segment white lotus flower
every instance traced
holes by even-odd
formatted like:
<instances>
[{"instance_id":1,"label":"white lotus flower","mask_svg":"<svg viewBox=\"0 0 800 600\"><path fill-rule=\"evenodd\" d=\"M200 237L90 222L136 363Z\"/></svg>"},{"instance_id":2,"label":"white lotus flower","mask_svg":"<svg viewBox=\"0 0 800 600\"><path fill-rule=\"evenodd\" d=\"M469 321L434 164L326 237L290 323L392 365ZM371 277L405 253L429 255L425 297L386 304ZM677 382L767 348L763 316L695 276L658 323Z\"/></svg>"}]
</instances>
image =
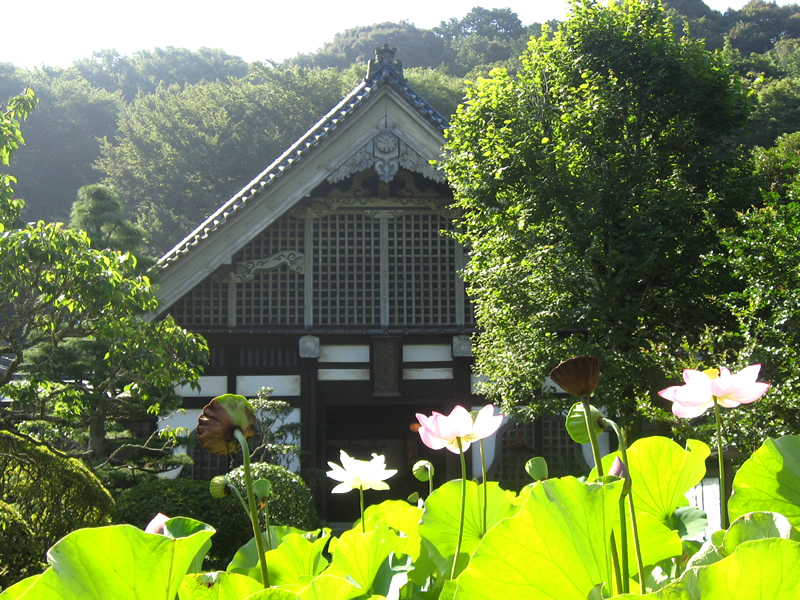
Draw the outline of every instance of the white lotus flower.
<instances>
[{"instance_id":1,"label":"white lotus flower","mask_svg":"<svg viewBox=\"0 0 800 600\"><path fill-rule=\"evenodd\" d=\"M343 450L340 451L341 466L332 462L327 462L332 470L327 472L327 476L342 483L333 488L332 493L344 493L354 489L364 490L368 489L381 490L388 490L389 486L383 481L396 474L397 470L385 468L385 456L374 454L372 460L368 461L359 460L351 457Z\"/></svg>"}]
</instances>

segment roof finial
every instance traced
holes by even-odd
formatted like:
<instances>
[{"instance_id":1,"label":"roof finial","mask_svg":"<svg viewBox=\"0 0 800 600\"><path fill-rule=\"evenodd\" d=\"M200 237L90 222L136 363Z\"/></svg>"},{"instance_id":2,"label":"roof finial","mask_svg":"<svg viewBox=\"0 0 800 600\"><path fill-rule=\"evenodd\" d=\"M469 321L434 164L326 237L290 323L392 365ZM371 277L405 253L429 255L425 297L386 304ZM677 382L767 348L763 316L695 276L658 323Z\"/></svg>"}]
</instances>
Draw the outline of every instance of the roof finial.
<instances>
[{"instance_id":1,"label":"roof finial","mask_svg":"<svg viewBox=\"0 0 800 600\"><path fill-rule=\"evenodd\" d=\"M382 48L376 48L376 57L368 62L368 71L366 77L366 81L378 79L389 72L393 73L395 76L404 81L402 62L395 59L396 47L390 48L387 42Z\"/></svg>"}]
</instances>

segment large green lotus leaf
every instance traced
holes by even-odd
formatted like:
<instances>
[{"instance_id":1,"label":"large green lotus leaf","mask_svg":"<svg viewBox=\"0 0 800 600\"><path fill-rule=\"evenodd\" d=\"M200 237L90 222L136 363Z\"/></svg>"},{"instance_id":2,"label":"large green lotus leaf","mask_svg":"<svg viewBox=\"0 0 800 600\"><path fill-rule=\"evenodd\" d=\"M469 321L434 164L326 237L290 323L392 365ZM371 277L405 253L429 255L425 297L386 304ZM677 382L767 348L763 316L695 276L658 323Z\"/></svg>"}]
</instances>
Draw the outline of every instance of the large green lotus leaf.
<instances>
[{"instance_id":1,"label":"large green lotus leaf","mask_svg":"<svg viewBox=\"0 0 800 600\"><path fill-rule=\"evenodd\" d=\"M433 557L440 571L449 575L456 549L459 528L461 505L461 480L452 480L441 486L427 499L418 532L435 550ZM466 503L459 570L463 568L483 537L483 520L484 486L467 480ZM487 530L491 529L495 524L512 515L518 510L504 490L495 482L488 482L486 490L487 494Z\"/></svg>"},{"instance_id":2,"label":"large green lotus leaf","mask_svg":"<svg viewBox=\"0 0 800 600\"><path fill-rule=\"evenodd\" d=\"M793 526L800 527L800 436L792 435L774 439L769 439L742 465L733 482L733 494L729 502L729 513L732 520L750 512L764 511L780 513L786 517Z\"/></svg>"},{"instance_id":3,"label":"large green lotus leaf","mask_svg":"<svg viewBox=\"0 0 800 600\"><path fill-rule=\"evenodd\" d=\"M310 582L310 584L296 595L297 600L349 600L360 597L365 595L365 589L360 589L344 578L323 573ZM247 599L250 600L259 600L257 599Z\"/></svg>"},{"instance_id":4,"label":"large green lotus leaf","mask_svg":"<svg viewBox=\"0 0 800 600\"><path fill-rule=\"evenodd\" d=\"M792 539L796 541L800 540L797 531L784 516L777 513L763 512L756 512L743 515L734 521L724 536L722 549L726 555L731 555L742 542L762 539L777 538Z\"/></svg>"},{"instance_id":5,"label":"large green lotus leaf","mask_svg":"<svg viewBox=\"0 0 800 600\"><path fill-rule=\"evenodd\" d=\"M0 595L0 600L16 600L21 597L28 588L33 585L40 576L38 574L22 580L16 583L2 592Z\"/></svg>"},{"instance_id":6,"label":"large green lotus leaf","mask_svg":"<svg viewBox=\"0 0 800 600\"><path fill-rule=\"evenodd\" d=\"M614 522L618 519L618 507L623 485L621 481L605 484L586 484L572 477L545 481L533 487L525 503L516 515L497 524L487 533L467 567L455 581L455 600L526 600L530 599L585 600L595 585L612 581L609 542Z\"/></svg>"},{"instance_id":7,"label":"large green lotus leaf","mask_svg":"<svg viewBox=\"0 0 800 600\"><path fill-rule=\"evenodd\" d=\"M320 537L313 542L298 534L288 534L283 537L280 544L277 548L266 553L270 584L274 586L286 586L295 584L302 577L313 577L319 574L324 570L328 563L324 557L323 552L331 536Z\"/></svg>"},{"instance_id":8,"label":"large green lotus leaf","mask_svg":"<svg viewBox=\"0 0 800 600\"><path fill-rule=\"evenodd\" d=\"M254 537L238 549L231 561L227 566L226 571L245 575L261 581L261 574L256 543ZM307 531L288 526L270 526L272 548L279 548L283 539L290 534L300 535L307 538L317 536L328 539L330 535L330 529ZM265 548L269 547L266 533L261 533Z\"/></svg>"},{"instance_id":9,"label":"large green lotus leaf","mask_svg":"<svg viewBox=\"0 0 800 600\"><path fill-rule=\"evenodd\" d=\"M247 600L297 600L297 596L295 592L285 590L278 588L269 588L244 597Z\"/></svg>"},{"instance_id":10,"label":"large green lotus leaf","mask_svg":"<svg viewBox=\"0 0 800 600\"><path fill-rule=\"evenodd\" d=\"M345 579L350 579L361 588L363 593L371 593L374 584L378 587L383 587L376 584L376 578L384 565L388 562L389 556L401 546L402 541L398 535L389 529L385 522L376 522L376 527L370 531L362 533L351 530L344 532L330 551L333 560L324 574ZM384 591L378 588L376 592Z\"/></svg>"},{"instance_id":11,"label":"large green lotus leaf","mask_svg":"<svg viewBox=\"0 0 800 600\"><path fill-rule=\"evenodd\" d=\"M682 555L683 549L680 537L677 532L669 528L654 516L637 510L637 524L638 534L642 556L642 562L648 572L647 567L652 567L664 560ZM633 535L629 512L626 510L627 525L626 529L628 541L627 543L629 574L629 578L633 578L638 571L633 540Z\"/></svg>"},{"instance_id":12,"label":"large green lotus leaf","mask_svg":"<svg viewBox=\"0 0 800 600\"><path fill-rule=\"evenodd\" d=\"M107 527L81 529L67 535L50 549L47 557L51 565L19 598L26 600L109 600L174 600L184 576L198 553L216 530L206 525L188 537L176 538L147 533L128 524Z\"/></svg>"},{"instance_id":13,"label":"large green lotus leaf","mask_svg":"<svg viewBox=\"0 0 800 600\"><path fill-rule=\"evenodd\" d=\"M644 597L656 600L797 600L800 596L800 543L788 539L773 538L743 542L731 556L710 565L689 569L679 581L670 584L660 591ZM629 600L643 597L636 595L621 595L613 598Z\"/></svg>"},{"instance_id":14,"label":"large green lotus leaf","mask_svg":"<svg viewBox=\"0 0 800 600\"><path fill-rule=\"evenodd\" d=\"M252 578L234 573L219 572L211 573L194 573L185 576L178 591L178 600L239 600L263 589L263 585Z\"/></svg>"},{"instance_id":15,"label":"large green lotus leaf","mask_svg":"<svg viewBox=\"0 0 800 600\"><path fill-rule=\"evenodd\" d=\"M410 556L415 562L420 555L421 537L417 528L423 514L423 510L404 501L389 500L376 505L369 506L365 511L365 526L367 530L374 529L379 521L385 522L390 528L403 533L402 543L396 552Z\"/></svg>"},{"instance_id":16,"label":"large green lotus leaf","mask_svg":"<svg viewBox=\"0 0 800 600\"><path fill-rule=\"evenodd\" d=\"M431 557L427 547L423 544L418 528L423 510L404 501L389 500L376 505L369 506L365 511L365 525L368 530L377 526L377 521L383 521L392 529L402 533L399 544L395 553L409 556L413 562L414 568L407 574L410 580L420 586L438 569Z\"/></svg>"},{"instance_id":17,"label":"large green lotus leaf","mask_svg":"<svg viewBox=\"0 0 800 600\"><path fill-rule=\"evenodd\" d=\"M704 443L697 440L689 440L685 449L670 439L659 436L651 436L636 441L628 450L628 467L636 510L648 512L667 524L677 508L688 505L685 493L699 483L705 475L705 462L710 454L710 448ZM619 453L614 453L603 458L604 467L608 470Z\"/></svg>"}]
</instances>

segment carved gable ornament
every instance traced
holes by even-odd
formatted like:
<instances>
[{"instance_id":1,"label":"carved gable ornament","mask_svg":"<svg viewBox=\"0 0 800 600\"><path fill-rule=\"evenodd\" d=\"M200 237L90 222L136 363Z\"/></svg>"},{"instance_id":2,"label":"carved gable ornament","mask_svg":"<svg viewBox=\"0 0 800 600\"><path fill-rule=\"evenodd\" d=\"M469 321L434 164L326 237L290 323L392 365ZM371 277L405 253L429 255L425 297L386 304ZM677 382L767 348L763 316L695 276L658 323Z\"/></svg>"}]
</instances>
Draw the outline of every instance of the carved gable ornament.
<instances>
[{"instance_id":1,"label":"carved gable ornament","mask_svg":"<svg viewBox=\"0 0 800 600\"><path fill-rule=\"evenodd\" d=\"M372 139L346 159L344 163L329 176L327 181L332 184L350 177L356 173L373 168L381 181L389 183L394 179L401 167L408 170L440 183L445 181L443 174L432 167L426 159L390 131L382 128Z\"/></svg>"}]
</instances>

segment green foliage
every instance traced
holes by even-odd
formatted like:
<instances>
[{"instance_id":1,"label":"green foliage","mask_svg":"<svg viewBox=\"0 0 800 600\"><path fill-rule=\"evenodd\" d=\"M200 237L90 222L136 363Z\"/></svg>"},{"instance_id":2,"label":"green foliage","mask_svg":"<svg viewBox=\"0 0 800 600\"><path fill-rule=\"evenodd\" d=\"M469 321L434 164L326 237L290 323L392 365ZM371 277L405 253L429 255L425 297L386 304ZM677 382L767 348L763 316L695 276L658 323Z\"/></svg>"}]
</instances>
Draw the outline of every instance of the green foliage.
<instances>
[{"instance_id":1,"label":"green foliage","mask_svg":"<svg viewBox=\"0 0 800 600\"><path fill-rule=\"evenodd\" d=\"M107 419L141 416L144 411L156 412L178 400L174 386L194 383L208 354L205 340L178 327L171 318L151 323L139 315L155 310L157 302L148 278L139 270L136 258L127 253L94 249L86 234L55 223L22 224L22 203L13 199L13 178L3 175L0 193L0 248L4 259L0 265L0 292L5 310L0 326L0 355L6 366L0 374L0 394L9 401L0 406L0 430L31 433L75 454L88 454L98 465L106 460L105 436ZM32 110L35 98L30 93L10 100L0 119L0 159L6 164L22 142L18 120ZM88 443L80 448L76 443L76 430L88 436ZM157 453L159 449L149 448L145 451Z\"/></svg>"},{"instance_id":2,"label":"green foliage","mask_svg":"<svg viewBox=\"0 0 800 600\"><path fill-rule=\"evenodd\" d=\"M136 252L142 244L142 232L130 222L124 212L118 196L111 188L97 184L82 187L78 191L77 200L73 203L70 215L70 228L84 230L91 239L92 247L97 248L110 248L115 250Z\"/></svg>"},{"instance_id":3,"label":"green foliage","mask_svg":"<svg viewBox=\"0 0 800 600\"><path fill-rule=\"evenodd\" d=\"M318 519L311 491L299 476L285 468L277 465L261 462L250 463L253 480L265 479L270 482L272 492L267 501L268 505L271 525L286 525L305 530L314 529L317 525ZM240 491L244 498L245 490L243 468L239 466L228 474L231 481Z\"/></svg>"},{"instance_id":4,"label":"green foliage","mask_svg":"<svg viewBox=\"0 0 800 600\"><path fill-rule=\"evenodd\" d=\"M16 586L5 592L4 598L24 598L42 600L105 600L112 597L119 600L174 599L185 576L214 533L213 527L187 519L173 519L165 525L165 535L153 535L128 525L123 525L82 530L74 532L57 543L47 554L51 565L43 574L17 585L23 586L18 596Z\"/></svg>"},{"instance_id":5,"label":"green foliage","mask_svg":"<svg viewBox=\"0 0 800 600\"><path fill-rule=\"evenodd\" d=\"M4 533L0 537L1 572L5 569L7 555L18 571L3 573L0 587L24 576L27 572L38 569L42 562L46 549L66 534L77 529L109 523L114 507L113 499L95 476L78 460L58 455L38 443L0 430L0 508L4 507L2 520ZM12 546L22 536L27 535L24 544Z\"/></svg>"},{"instance_id":6,"label":"green foliage","mask_svg":"<svg viewBox=\"0 0 800 600\"><path fill-rule=\"evenodd\" d=\"M12 505L0 501L0 590L26 577L34 575L44 569L44 552L40 544L33 542L34 535L24 518Z\"/></svg>"},{"instance_id":7,"label":"green foliage","mask_svg":"<svg viewBox=\"0 0 800 600\"><path fill-rule=\"evenodd\" d=\"M302 425L298 422L287 422L293 411L293 407L288 402L270 399L272 388L260 388L257 393L257 397L250 401L255 413L257 421L257 429L260 434L258 444L251 452L251 461L269 462L288 468L293 459L299 457L302 450L299 443Z\"/></svg>"},{"instance_id":8,"label":"green foliage","mask_svg":"<svg viewBox=\"0 0 800 600\"><path fill-rule=\"evenodd\" d=\"M72 67L95 87L104 89L110 92L121 92L126 101L130 102L139 94L152 94L160 87L168 87L174 84L181 86L195 84L203 81L212 82L247 76L248 64L239 57L230 55L220 49L213 49L202 47L196 51L191 51L185 48L166 47L134 52L131 56L122 56L114 50L95 51L90 58L79 60Z\"/></svg>"},{"instance_id":9,"label":"green foliage","mask_svg":"<svg viewBox=\"0 0 800 600\"><path fill-rule=\"evenodd\" d=\"M699 336L705 324L716 319L708 296L725 283L723 273L716 280L701 271L701 257L716 246L716 229L735 220L735 210L751 202L738 153L732 153L726 139L747 116L749 101L724 64L695 40L675 38L660 6L634 0L605 7L590 1L574 3L573 16L554 33L532 40L517 77L498 70L472 87L449 132L444 167L463 215L461 240L472 249L466 275L481 330L476 347L477 370L490 378L483 391L504 404L504 413L529 415L564 410L566 400L547 396L540 387L550 369L566 356L589 354L602 358L604 372L596 395L629 426L636 402L650 403L652 390L659 389L665 366L649 347L677 348L682 336Z\"/></svg>"},{"instance_id":10,"label":"green foliage","mask_svg":"<svg viewBox=\"0 0 800 600\"><path fill-rule=\"evenodd\" d=\"M85 598L173 598L177 590L179 600L260 599L305 600L340 598L363 600L392 597L448 600L554 598L561 600L660 598L664 600L703 600L707 599L794 600L800 590L798 531L791 525L798 512L797 481L798 439L787 438L767 443L740 471L731 510L740 491L756 511L743 513L727 530L718 531L701 547L684 544L658 520L686 502L684 492L704 474L703 464L708 448L693 440L686 451L666 438L645 438L632 445L631 474L643 560L640 574L631 555L620 562L621 519L634 508L622 506L625 484L616 478L582 481L572 477L549 479L526 486L519 494L501 490L491 481L485 497L482 487L470 482L467 505L466 543L462 547L460 575L451 580L449 574L459 527L459 481L448 482L436 490L424 506L416 507L402 501L388 501L366 508L364 522L332 539L328 530L307 532L286 528L273 529L274 548L266 553L273 588L261 589L252 542L242 548L226 572L196 573L198 561L207 551L212 528L191 519L176 518L166 521L164 535L154 535L126 525L77 531L58 543L48 554L53 567L6 590L0 600ZM489 516L485 532L480 526L484 497ZM767 509L780 507L790 518ZM626 591L640 586L641 594Z\"/></svg>"},{"instance_id":11,"label":"green foliage","mask_svg":"<svg viewBox=\"0 0 800 600\"><path fill-rule=\"evenodd\" d=\"M153 95L140 95L120 113L118 136L103 142L98 166L105 176L104 181L118 192L125 209L136 215L137 222L146 232L146 248L151 255L159 255L174 244L181 231L185 233L240 189L242 182L251 179L341 99L343 85L338 72L300 69L282 70L256 67L249 78L184 86L160 87Z\"/></svg>"},{"instance_id":12,"label":"green foliage","mask_svg":"<svg viewBox=\"0 0 800 600\"><path fill-rule=\"evenodd\" d=\"M206 558L205 567L212 570L224 569L239 547L246 543L252 536L249 519L233 495L218 500L210 495L207 481L157 479L124 491L117 497L114 522L130 524L143 529L158 512L170 516L183 516L207 523L217 530Z\"/></svg>"},{"instance_id":13,"label":"green foliage","mask_svg":"<svg viewBox=\"0 0 800 600\"><path fill-rule=\"evenodd\" d=\"M375 56L375 50L387 44L398 49L398 57L407 67L437 68L442 62L444 57L444 43L434 32L418 28L408 21L396 23L387 22L366 26L355 27L336 34L331 42L326 43L314 53L299 55L286 61L286 65L320 69L333 68L344 70L353 65L364 65Z\"/></svg>"},{"instance_id":14,"label":"green foliage","mask_svg":"<svg viewBox=\"0 0 800 600\"><path fill-rule=\"evenodd\" d=\"M21 148L9 172L18 180L17 193L26 200L24 215L27 220L47 219L65 222L69 219L70 208L80 187L92 183L97 177L92 165L99 155L98 139L113 135L117 127L116 123L121 102L119 96L94 87L74 71L44 68L33 72L20 72L19 77L34 90L40 101L39 106L24 125L26 145Z\"/></svg>"}]
</instances>

